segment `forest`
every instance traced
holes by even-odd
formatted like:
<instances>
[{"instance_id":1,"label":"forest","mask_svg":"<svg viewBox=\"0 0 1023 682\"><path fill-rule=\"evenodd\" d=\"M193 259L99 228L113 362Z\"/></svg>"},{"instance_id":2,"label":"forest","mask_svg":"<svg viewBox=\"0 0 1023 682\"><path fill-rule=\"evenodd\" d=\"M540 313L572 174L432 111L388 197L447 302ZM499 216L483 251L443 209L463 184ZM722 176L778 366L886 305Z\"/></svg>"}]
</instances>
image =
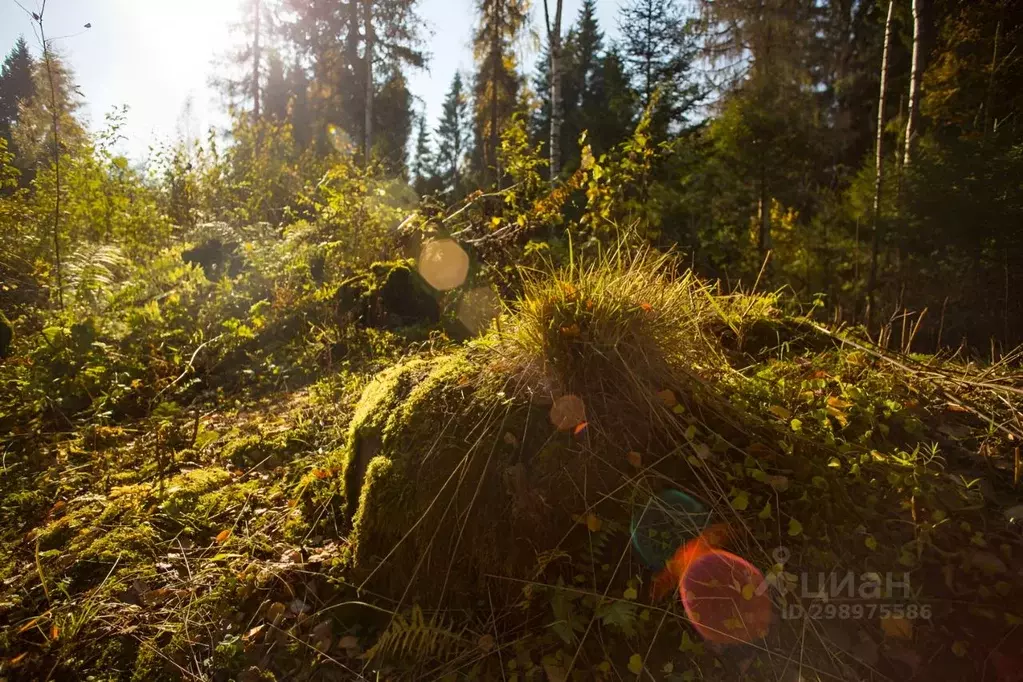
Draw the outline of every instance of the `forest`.
<instances>
[{"instance_id":1,"label":"forest","mask_svg":"<svg viewBox=\"0 0 1023 682\"><path fill-rule=\"evenodd\" d=\"M127 106L88 122L72 59L50 29L57 7L20 2L33 31L8 47L0 72L0 682L4 680L799 680L1023 680L1023 63L1023 4L1007 0L619 0L613 26L601 25L597 0L568 13L562 0L450 0L471 27L472 67L445 74L433 69L422 0L242 0L212 79L231 125L151 146L145 159L125 156ZM444 106L430 121L409 80L427 69Z\"/></svg>"}]
</instances>

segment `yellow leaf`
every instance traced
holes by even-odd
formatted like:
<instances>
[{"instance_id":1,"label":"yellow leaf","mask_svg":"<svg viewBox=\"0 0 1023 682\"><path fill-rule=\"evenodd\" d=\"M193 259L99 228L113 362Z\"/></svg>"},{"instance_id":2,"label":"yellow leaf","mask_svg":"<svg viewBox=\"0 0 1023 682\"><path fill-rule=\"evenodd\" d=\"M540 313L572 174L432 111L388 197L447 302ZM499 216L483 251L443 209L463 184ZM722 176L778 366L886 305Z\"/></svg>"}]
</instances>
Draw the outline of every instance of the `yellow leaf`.
<instances>
[{"instance_id":1,"label":"yellow leaf","mask_svg":"<svg viewBox=\"0 0 1023 682\"><path fill-rule=\"evenodd\" d=\"M763 509L758 514L758 518L764 520L772 518L772 506L769 500L765 505Z\"/></svg>"},{"instance_id":2,"label":"yellow leaf","mask_svg":"<svg viewBox=\"0 0 1023 682\"><path fill-rule=\"evenodd\" d=\"M792 537L798 536L802 534L803 530L802 524L797 520L795 518L791 518L789 522L788 529L788 535Z\"/></svg>"},{"instance_id":3,"label":"yellow leaf","mask_svg":"<svg viewBox=\"0 0 1023 682\"><path fill-rule=\"evenodd\" d=\"M848 423L848 419L846 415L841 411L829 405L826 409L827 413L837 420L841 426L845 427Z\"/></svg>"},{"instance_id":4,"label":"yellow leaf","mask_svg":"<svg viewBox=\"0 0 1023 682\"><path fill-rule=\"evenodd\" d=\"M223 543L227 541L231 535L232 531L229 529L225 529L218 534L215 539L217 543Z\"/></svg>"},{"instance_id":5,"label":"yellow leaf","mask_svg":"<svg viewBox=\"0 0 1023 682\"><path fill-rule=\"evenodd\" d=\"M588 513L586 517L586 525L590 532L597 532L600 530L602 523L600 519L596 515L592 513Z\"/></svg>"},{"instance_id":6,"label":"yellow leaf","mask_svg":"<svg viewBox=\"0 0 1023 682\"><path fill-rule=\"evenodd\" d=\"M642 457L641 453L634 451L629 451L626 456L628 461L630 465L637 469L642 467Z\"/></svg>"},{"instance_id":7,"label":"yellow leaf","mask_svg":"<svg viewBox=\"0 0 1023 682\"><path fill-rule=\"evenodd\" d=\"M681 643L678 650L684 653L689 653L691 652L697 655L703 655L703 644L699 642L694 642L687 631L683 632Z\"/></svg>"},{"instance_id":8,"label":"yellow leaf","mask_svg":"<svg viewBox=\"0 0 1023 682\"><path fill-rule=\"evenodd\" d=\"M749 502L749 496L747 492L743 491L739 491L735 498L731 502L731 507L736 510L741 511L747 509Z\"/></svg>"},{"instance_id":9,"label":"yellow leaf","mask_svg":"<svg viewBox=\"0 0 1023 682\"><path fill-rule=\"evenodd\" d=\"M741 593L744 600L749 601L754 597L755 589L752 583L746 583L742 588Z\"/></svg>"},{"instance_id":10,"label":"yellow leaf","mask_svg":"<svg viewBox=\"0 0 1023 682\"><path fill-rule=\"evenodd\" d=\"M656 395L666 407L671 408L678 404L677 399L673 391L667 389L658 392Z\"/></svg>"},{"instance_id":11,"label":"yellow leaf","mask_svg":"<svg viewBox=\"0 0 1023 682\"><path fill-rule=\"evenodd\" d=\"M638 593L636 589L632 587L628 587L624 592L624 598L627 600L633 601L637 599Z\"/></svg>"},{"instance_id":12,"label":"yellow leaf","mask_svg":"<svg viewBox=\"0 0 1023 682\"><path fill-rule=\"evenodd\" d=\"M881 628L887 638L907 640L912 640L913 636L913 625L911 620L905 617L893 616L881 618Z\"/></svg>"},{"instance_id":13,"label":"yellow leaf","mask_svg":"<svg viewBox=\"0 0 1023 682\"><path fill-rule=\"evenodd\" d=\"M779 405L774 405L769 408L769 412L783 420L788 420L792 418L792 413L787 409Z\"/></svg>"},{"instance_id":14,"label":"yellow leaf","mask_svg":"<svg viewBox=\"0 0 1023 682\"><path fill-rule=\"evenodd\" d=\"M634 653L629 659L628 670L635 675L641 674L643 667L643 659L638 653Z\"/></svg>"},{"instance_id":15,"label":"yellow leaf","mask_svg":"<svg viewBox=\"0 0 1023 682\"><path fill-rule=\"evenodd\" d=\"M868 548L873 551L876 551L878 547L878 544L876 540L872 535L868 535L865 539L865 543Z\"/></svg>"},{"instance_id":16,"label":"yellow leaf","mask_svg":"<svg viewBox=\"0 0 1023 682\"><path fill-rule=\"evenodd\" d=\"M838 397L832 396L827 399L827 404L831 407L838 409L847 409L852 406L852 403Z\"/></svg>"},{"instance_id":17,"label":"yellow leaf","mask_svg":"<svg viewBox=\"0 0 1023 682\"><path fill-rule=\"evenodd\" d=\"M491 223L493 227L497 227L501 224L502 220L501 217L496 216L491 218Z\"/></svg>"},{"instance_id":18,"label":"yellow leaf","mask_svg":"<svg viewBox=\"0 0 1023 682\"><path fill-rule=\"evenodd\" d=\"M956 640L952 645L952 651L956 656L961 658L966 656L967 652L967 646L966 642L960 640Z\"/></svg>"}]
</instances>

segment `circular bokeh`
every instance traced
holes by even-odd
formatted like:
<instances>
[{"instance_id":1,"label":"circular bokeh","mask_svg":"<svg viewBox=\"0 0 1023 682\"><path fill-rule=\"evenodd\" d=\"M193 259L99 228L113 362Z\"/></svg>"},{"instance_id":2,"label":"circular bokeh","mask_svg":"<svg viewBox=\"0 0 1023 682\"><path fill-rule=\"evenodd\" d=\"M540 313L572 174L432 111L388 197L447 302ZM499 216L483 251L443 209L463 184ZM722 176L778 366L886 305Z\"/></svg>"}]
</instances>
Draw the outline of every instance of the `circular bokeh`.
<instances>
[{"instance_id":1,"label":"circular bokeh","mask_svg":"<svg viewBox=\"0 0 1023 682\"><path fill-rule=\"evenodd\" d=\"M700 535L709 524L710 513L702 503L679 490L667 489L650 498L648 502L636 505L633 511L630 527L633 547L645 565L652 570L664 569L666 563L685 542Z\"/></svg>"},{"instance_id":2,"label":"circular bokeh","mask_svg":"<svg viewBox=\"0 0 1023 682\"><path fill-rule=\"evenodd\" d=\"M769 630L772 619L772 605L764 586L764 576L759 570L743 558L722 550L715 549L696 557L682 576L679 587L680 597L686 613L695 628L709 642L724 644L749 643L762 639Z\"/></svg>"}]
</instances>

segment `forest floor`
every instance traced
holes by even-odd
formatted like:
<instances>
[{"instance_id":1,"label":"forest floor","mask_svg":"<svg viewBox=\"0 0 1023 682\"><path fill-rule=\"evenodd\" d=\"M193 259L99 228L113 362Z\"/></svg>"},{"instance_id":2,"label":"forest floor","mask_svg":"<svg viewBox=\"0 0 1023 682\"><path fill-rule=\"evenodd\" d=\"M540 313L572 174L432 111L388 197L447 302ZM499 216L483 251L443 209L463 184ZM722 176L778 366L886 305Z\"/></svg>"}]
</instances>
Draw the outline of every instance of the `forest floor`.
<instances>
[{"instance_id":1,"label":"forest floor","mask_svg":"<svg viewBox=\"0 0 1023 682\"><path fill-rule=\"evenodd\" d=\"M701 304L668 299L679 292L653 275L642 286L626 273L568 275L535 285L497 330L467 344L390 344L386 353L332 368L306 380L195 393L186 410L81 424L47 435L17 424L3 440L0 486L0 674L6 679L502 679L740 679L1023 679L1023 497L1020 493L1021 376L1013 358L997 363L892 353L858 336L779 311L777 297L720 297L692 282L684 283ZM634 514L665 490L684 490L728 528L726 546L766 575L773 615L769 631L719 640L695 626L675 594L656 594L658 568L638 551L636 537L649 530ZM661 528L670 551L686 534ZM563 407L566 395L581 396L581 411Z\"/></svg>"}]
</instances>

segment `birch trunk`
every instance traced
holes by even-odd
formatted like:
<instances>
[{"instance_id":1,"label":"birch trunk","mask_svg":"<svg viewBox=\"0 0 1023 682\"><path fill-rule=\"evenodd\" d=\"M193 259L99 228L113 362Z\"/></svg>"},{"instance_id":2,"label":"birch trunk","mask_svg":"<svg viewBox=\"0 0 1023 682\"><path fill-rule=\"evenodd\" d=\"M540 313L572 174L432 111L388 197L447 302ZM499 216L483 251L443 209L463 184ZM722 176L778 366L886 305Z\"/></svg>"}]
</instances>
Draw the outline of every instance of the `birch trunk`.
<instances>
[{"instance_id":1,"label":"birch trunk","mask_svg":"<svg viewBox=\"0 0 1023 682\"><path fill-rule=\"evenodd\" d=\"M887 87L888 63L891 36L894 0L890 0L885 25L885 34L880 79L875 161L876 166L873 208L873 237L871 253L871 265L867 288L866 321L869 330L874 312L874 295L876 286L881 224L881 208L884 170L883 165L883 151L884 117Z\"/></svg>"}]
</instances>

